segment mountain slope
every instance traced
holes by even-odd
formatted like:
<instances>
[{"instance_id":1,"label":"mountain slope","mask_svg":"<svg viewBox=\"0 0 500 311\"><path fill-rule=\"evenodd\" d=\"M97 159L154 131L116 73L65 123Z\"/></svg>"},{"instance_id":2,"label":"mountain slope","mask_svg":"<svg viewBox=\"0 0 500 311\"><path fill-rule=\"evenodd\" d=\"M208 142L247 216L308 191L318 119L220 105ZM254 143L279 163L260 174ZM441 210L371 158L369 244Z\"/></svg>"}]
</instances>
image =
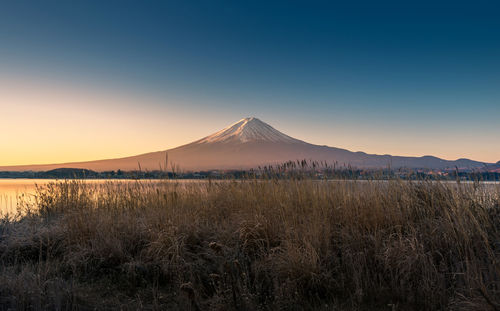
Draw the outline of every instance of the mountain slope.
<instances>
[{"instance_id":1,"label":"mountain slope","mask_svg":"<svg viewBox=\"0 0 500 311\"><path fill-rule=\"evenodd\" d=\"M155 152L124 158L84 162L58 164L0 167L0 171L18 171L27 170L42 171L65 167L90 169L95 171L116 170L136 170L140 167L145 170L157 170L165 166L168 157L169 168L172 163L184 170L241 169L246 169L263 165L276 164L291 160L307 159L327 162L331 164L346 165L362 168L401 167L438 169L453 168L458 167L464 169L482 168L485 163L464 159L449 161L430 156L418 157L406 157L368 154L361 152L352 152L344 149L310 144L284 134L258 119L252 117L243 119L211 135L186 145L164 151Z\"/></svg>"},{"instance_id":2,"label":"mountain slope","mask_svg":"<svg viewBox=\"0 0 500 311\"><path fill-rule=\"evenodd\" d=\"M254 117L250 117L241 120L213 134L195 142L195 144L214 143L243 143L255 141L263 141L279 143L296 143L300 141L284 134L278 131L269 125Z\"/></svg>"}]
</instances>

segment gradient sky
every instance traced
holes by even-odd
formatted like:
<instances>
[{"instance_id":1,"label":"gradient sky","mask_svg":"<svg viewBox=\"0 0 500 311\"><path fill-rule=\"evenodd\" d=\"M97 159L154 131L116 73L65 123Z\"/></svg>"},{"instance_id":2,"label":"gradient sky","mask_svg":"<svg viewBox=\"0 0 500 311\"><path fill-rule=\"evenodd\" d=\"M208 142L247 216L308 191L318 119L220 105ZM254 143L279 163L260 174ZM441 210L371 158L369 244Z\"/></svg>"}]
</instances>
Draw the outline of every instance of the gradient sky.
<instances>
[{"instance_id":1,"label":"gradient sky","mask_svg":"<svg viewBox=\"0 0 500 311\"><path fill-rule=\"evenodd\" d=\"M498 1L415 2L410 5L404 1L352 1L351 5L309 1L36 1L0 1L0 165L51 163L111 158L167 149L201 138L247 116L255 116L287 134L309 142L371 153L420 156L430 154L448 159L467 158L490 162L500 161L500 5Z\"/></svg>"}]
</instances>

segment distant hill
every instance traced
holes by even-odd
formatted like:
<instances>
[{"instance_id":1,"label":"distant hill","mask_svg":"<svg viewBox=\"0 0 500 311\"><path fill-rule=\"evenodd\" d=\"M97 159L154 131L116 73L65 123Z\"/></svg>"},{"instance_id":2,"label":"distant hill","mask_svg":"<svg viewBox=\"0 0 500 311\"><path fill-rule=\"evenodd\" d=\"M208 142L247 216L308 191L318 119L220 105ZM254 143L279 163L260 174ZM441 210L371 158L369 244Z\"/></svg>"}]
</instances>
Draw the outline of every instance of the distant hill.
<instances>
[{"instance_id":1,"label":"distant hill","mask_svg":"<svg viewBox=\"0 0 500 311\"><path fill-rule=\"evenodd\" d=\"M59 168L51 170L38 174L39 179L40 178L53 178L57 179L66 178L89 178L97 176L97 173L94 171L86 169L74 168Z\"/></svg>"},{"instance_id":2,"label":"distant hill","mask_svg":"<svg viewBox=\"0 0 500 311\"><path fill-rule=\"evenodd\" d=\"M483 170L486 171L491 172L500 173L500 161L498 161L498 162L494 164L486 165Z\"/></svg>"},{"instance_id":3,"label":"distant hill","mask_svg":"<svg viewBox=\"0 0 500 311\"><path fill-rule=\"evenodd\" d=\"M254 117L249 117L241 120L213 134L194 142L172 149L123 158L83 162L41 165L9 166L0 167L0 171L45 171L63 168L76 168L97 171L123 170L127 171L136 170L140 167L144 170L157 170L164 167L167 160L169 169L173 163L182 170L193 171L225 169L245 169L303 159L322 161L339 166L351 166L359 168L375 168L446 169L453 169L458 168L462 170L482 169L488 166L495 166L499 164L486 163L465 159L450 161L431 156L413 157L368 154L363 152L353 152L338 148L311 144L291 137L275 129L271 126Z\"/></svg>"}]
</instances>

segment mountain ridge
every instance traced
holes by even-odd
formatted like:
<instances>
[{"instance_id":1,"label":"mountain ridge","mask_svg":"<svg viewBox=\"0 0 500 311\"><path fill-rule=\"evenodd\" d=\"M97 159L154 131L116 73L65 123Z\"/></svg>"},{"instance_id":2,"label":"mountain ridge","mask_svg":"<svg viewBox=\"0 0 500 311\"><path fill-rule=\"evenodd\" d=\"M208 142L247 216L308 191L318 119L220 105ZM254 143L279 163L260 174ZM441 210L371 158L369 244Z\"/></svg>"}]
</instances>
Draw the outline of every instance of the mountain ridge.
<instances>
[{"instance_id":1,"label":"mountain ridge","mask_svg":"<svg viewBox=\"0 0 500 311\"><path fill-rule=\"evenodd\" d=\"M194 142L195 143L209 143L233 141L238 141L243 143L258 140L276 142L303 142L291 137L275 129L271 126L254 117L248 117L238 121L219 131Z\"/></svg>"},{"instance_id":2,"label":"mountain ridge","mask_svg":"<svg viewBox=\"0 0 500 311\"><path fill-rule=\"evenodd\" d=\"M240 120L210 135L193 142L171 149L122 158L91 161L41 165L0 166L0 171L24 171L28 170L39 171L61 168L76 168L89 169L97 171L116 170L136 170L140 167L145 170L153 170L164 169L172 164L181 169L190 171L203 170L232 169L248 169L260 166L277 164L292 160L299 160L303 159L321 161L331 164L335 163L340 166L351 166L361 168L392 168L453 169L457 167L461 169L476 169L497 164L485 163L468 159L446 160L434 156L412 157L370 154L363 152L355 152L335 147L316 145L291 137L277 130L270 125L254 117L249 117Z\"/></svg>"}]
</instances>

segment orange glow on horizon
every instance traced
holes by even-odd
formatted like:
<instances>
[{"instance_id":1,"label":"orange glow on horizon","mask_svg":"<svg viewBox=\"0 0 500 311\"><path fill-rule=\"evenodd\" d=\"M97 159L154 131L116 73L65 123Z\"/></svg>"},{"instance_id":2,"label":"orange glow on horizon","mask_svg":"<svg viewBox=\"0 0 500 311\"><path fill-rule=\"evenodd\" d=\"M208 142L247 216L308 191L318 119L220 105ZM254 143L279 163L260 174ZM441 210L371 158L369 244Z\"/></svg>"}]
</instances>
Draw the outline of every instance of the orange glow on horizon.
<instances>
[{"instance_id":1,"label":"orange glow on horizon","mask_svg":"<svg viewBox=\"0 0 500 311\"><path fill-rule=\"evenodd\" d=\"M215 109L204 110L194 104L167 100L147 94L132 93L126 90L105 91L101 89L83 88L68 84L54 83L35 83L21 79L7 79L0 77L0 166L75 162L117 158L173 148L207 136L248 115L248 113L222 112ZM500 158L500 148L494 139L495 134L487 133L480 137L472 137L464 132L444 131L438 135L422 131L395 130L391 128L366 128L361 124L341 123L331 127L316 125L307 120L283 122L288 116L271 116L267 118L264 114L261 119L288 135L308 142L370 153L409 156L431 155L450 160L465 158L488 162L497 162Z\"/></svg>"},{"instance_id":2,"label":"orange glow on horizon","mask_svg":"<svg viewBox=\"0 0 500 311\"><path fill-rule=\"evenodd\" d=\"M134 96L125 92L121 95L92 90L90 91L82 90L66 85L29 84L14 83L0 80L0 139L2 146L0 157L0 166L15 165L75 162L130 156L142 153L167 149L197 138L197 134L189 120L182 120L178 117L187 113L172 105L166 109L157 104L158 99L139 95ZM138 107L137 103L144 107L158 105L155 111L145 108Z\"/></svg>"}]
</instances>

